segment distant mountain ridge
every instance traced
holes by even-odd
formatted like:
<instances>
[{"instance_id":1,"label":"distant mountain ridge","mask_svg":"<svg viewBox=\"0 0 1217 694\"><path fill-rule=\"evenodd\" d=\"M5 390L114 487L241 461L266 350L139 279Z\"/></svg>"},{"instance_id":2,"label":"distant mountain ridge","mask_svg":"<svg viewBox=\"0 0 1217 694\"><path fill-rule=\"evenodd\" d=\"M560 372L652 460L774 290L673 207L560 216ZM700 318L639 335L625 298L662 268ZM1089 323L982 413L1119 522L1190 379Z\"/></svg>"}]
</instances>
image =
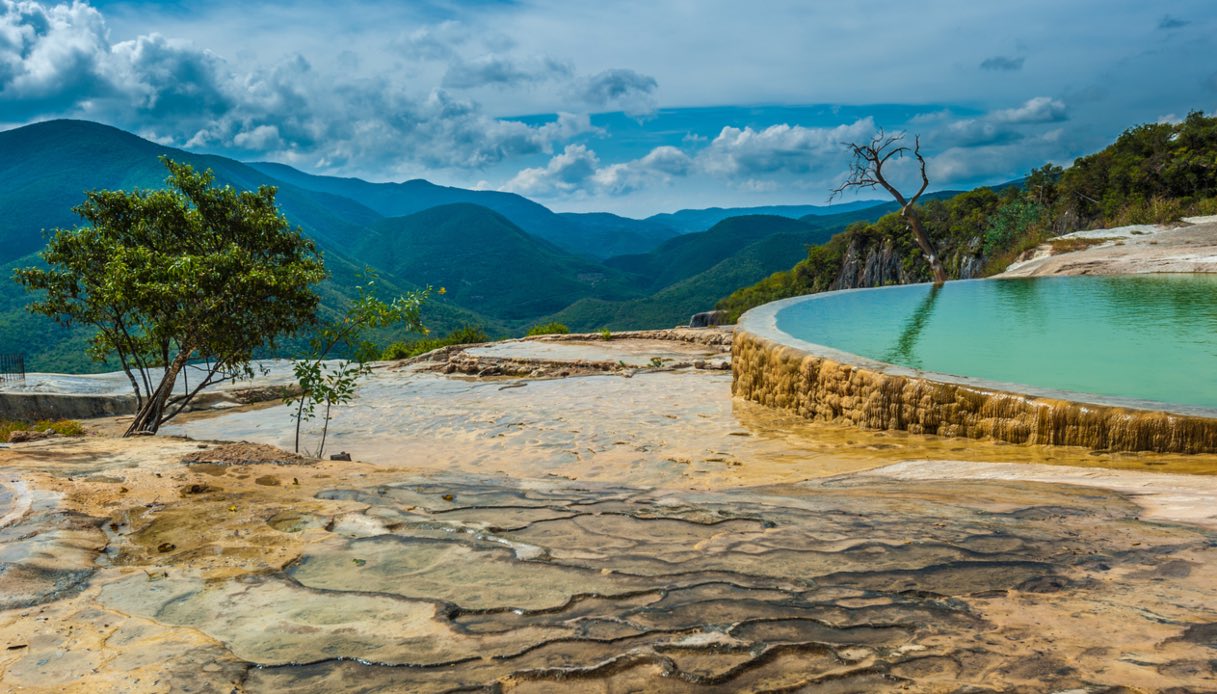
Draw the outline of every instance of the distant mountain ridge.
<instances>
[{"instance_id":1,"label":"distant mountain ridge","mask_svg":"<svg viewBox=\"0 0 1217 694\"><path fill-rule=\"evenodd\" d=\"M733 217L756 215L778 216L793 219L803 218L809 216L820 216L862 210L886 203L882 200L864 200L845 203L825 205L779 205L733 208L725 208L715 207L699 209L684 209L671 213L662 213L647 217L645 221L666 225L681 232L687 232L705 230L726 219Z\"/></svg>"},{"instance_id":2,"label":"distant mountain ridge","mask_svg":"<svg viewBox=\"0 0 1217 694\"><path fill-rule=\"evenodd\" d=\"M284 164L257 162L249 166L263 173L304 189L344 196L388 217L406 216L436 206L463 203L480 205L496 212L533 234L576 254L602 258L617 254L647 250L676 233L666 226L604 214L614 219L614 224L605 224L600 215L594 217L598 222L582 224L583 215L557 214L542 205L517 194L495 191L473 190L437 185L420 178L398 183L373 183L355 178L342 178L307 174ZM626 231L632 235L627 239L617 238L616 233Z\"/></svg>"},{"instance_id":3,"label":"distant mountain ridge","mask_svg":"<svg viewBox=\"0 0 1217 694\"><path fill-rule=\"evenodd\" d=\"M565 252L549 242L529 234L493 210L466 202L433 207L407 216L386 218L376 222L360 248L355 249L357 257L376 257L380 267L394 277L408 277L421 284L445 287L451 301L506 320L525 320L559 310L574 301L591 295L612 298L634 296L638 293L627 274L614 271L594 261ZM518 291L522 280L528 284L528 293Z\"/></svg>"},{"instance_id":4,"label":"distant mountain ridge","mask_svg":"<svg viewBox=\"0 0 1217 694\"><path fill-rule=\"evenodd\" d=\"M29 298L11 279L12 268L38 262L34 254L45 244L44 231L80 223L70 209L83 201L86 189L162 189L166 172L158 157L166 156L213 172L218 184L244 189L275 185L282 213L318 243L332 277L319 287L323 312L332 312L348 299L363 266L377 271L384 294L429 285L447 289L427 306L425 320L433 332L445 332L463 324L478 324L494 335L517 333L552 316L568 318L573 329L666 327L687 320L690 313L711 307L725 293L796 261L839 222L868 214L857 206L784 206L780 215L731 216L737 210L710 210L710 217L727 216L705 229L690 230L689 211L673 214L687 227L682 231L655 219L639 220L606 213L558 213L516 194L439 186L423 180L389 183L311 175L281 164L243 162L162 146L115 128L86 121L59 120L0 132L0 352L25 352L31 369L81 371L99 368L84 357L87 328L66 329L23 310ZM789 216L807 210L814 211L804 222Z\"/></svg>"}]
</instances>

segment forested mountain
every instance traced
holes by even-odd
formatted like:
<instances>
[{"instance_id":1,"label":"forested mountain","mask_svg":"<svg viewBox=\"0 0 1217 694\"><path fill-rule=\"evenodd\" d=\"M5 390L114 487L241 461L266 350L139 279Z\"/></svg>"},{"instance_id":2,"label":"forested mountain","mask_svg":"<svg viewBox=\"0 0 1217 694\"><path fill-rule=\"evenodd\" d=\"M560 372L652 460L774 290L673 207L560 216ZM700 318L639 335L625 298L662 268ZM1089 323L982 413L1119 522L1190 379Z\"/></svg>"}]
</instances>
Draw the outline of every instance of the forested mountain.
<instances>
[{"instance_id":1,"label":"forested mountain","mask_svg":"<svg viewBox=\"0 0 1217 694\"><path fill-rule=\"evenodd\" d=\"M630 277L591 260L569 254L542 239L528 234L503 216L487 208L469 204L455 204L431 208L409 216L382 219L371 226L371 232L355 250L356 257L376 259L379 268L393 277L407 277L420 284L446 287L446 295L457 305L476 307L480 312L508 321L533 319L588 296L615 298L639 295Z\"/></svg>"},{"instance_id":2,"label":"forested mountain","mask_svg":"<svg viewBox=\"0 0 1217 694\"><path fill-rule=\"evenodd\" d=\"M757 215L776 216L797 219L812 216L823 216L863 210L886 202L881 200L867 200L825 205L779 205L738 208L722 208L686 209L671 213L663 213L650 216L645 221L661 224L682 232L705 230L722 221L732 217Z\"/></svg>"},{"instance_id":3,"label":"forested mountain","mask_svg":"<svg viewBox=\"0 0 1217 694\"><path fill-rule=\"evenodd\" d=\"M83 201L86 189L162 189L167 172L158 158L164 156L213 171L217 184L249 190L266 184L278 188L277 201L287 218L319 243L332 278L320 286L324 312L331 312L348 300L364 267L377 271L384 294L429 285L448 290L429 304L425 319L434 332L442 333L462 325L477 325L495 337L518 332L552 315L569 316L575 329L666 327L687 320L689 314L712 307L718 297L795 261L854 215L867 216L855 206L843 217L809 217L807 222L782 216L731 217L697 233L683 233L659 221L630 219L605 213L559 214L518 195L444 187L419 180L390 184L312 175L278 164L252 164L165 147L114 128L90 122L59 120L0 132L0 352L25 352L33 370L79 370L100 369L83 355L87 329L66 329L23 311L29 297L11 279L13 268L38 262L34 255L45 243L44 231L80 222L70 210ZM788 213L837 209L789 208Z\"/></svg>"},{"instance_id":4,"label":"forested mountain","mask_svg":"<svg viewBox=\"0 0 1217 694\"><path fill-rule=\"evenodd\" d=\"M1001 271L1021 253L1057 235L1088 228L1104 228L1140 223L1168 223L1186 215L1217 214L1217 118L1194 112L1181 122L1145 124L1125 131L1114 143L1099 152L1078 159L1066 170L1048 163L1014 185L977 189L945 199L928 199L920 208L922 218L951 278L977 277ZM810 248L805 258L792 267L734 292L720 301L718 306L736 316L751 307L782 298L835 289L928 281L928 268L903 221L894 211L873 222L858 221L824 244Z\"/></svg>"},{"instance_id":5,"label":"forested mountain","mask_svg":"<svg viewBox=\"0 0 1217 694\"><path fill-rule=\"evenodd\" d=\"M471 190L437 185L420 179L396 183L372 183L358 179L310 175L283 164L255 163L250 166L277 179L305 189L339 195L356 201L387 217L404 216L437 206L461 203L475 204L495 211L515 224L569 252L599 258L624 253L645 251L677 233L665 225L607 215L558 214L539 204L516 194L494 191ZM613 217L615 224L608 224L604 217ZM620 234L628 229L628 237Z\"/></svg>"}]
</instances>

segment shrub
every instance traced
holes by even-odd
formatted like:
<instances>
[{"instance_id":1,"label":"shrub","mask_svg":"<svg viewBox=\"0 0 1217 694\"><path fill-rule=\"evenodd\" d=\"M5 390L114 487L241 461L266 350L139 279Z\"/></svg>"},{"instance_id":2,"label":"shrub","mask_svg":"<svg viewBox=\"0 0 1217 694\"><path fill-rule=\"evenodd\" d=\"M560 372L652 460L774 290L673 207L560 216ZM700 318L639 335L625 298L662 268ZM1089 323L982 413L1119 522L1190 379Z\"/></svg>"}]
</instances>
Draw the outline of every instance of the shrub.
<instances>
[{"instance_id":1,"label":"shrub","mask_svg":"<svg viewBox=\"0 0 1217 694\"><path fill-rule=\"evenodd\" d=\"M1008 249L1027 234L1029 229L1043 214L1043 207L1036 202L1022 199L1017 199L999 207L988 219L988 227L985 231L983 249L986 256L993 256Z\"/></svg>"},{"instance_id":2,"label":"shrub","mask_svg":"<svg viewBox=\"0 0 1217 694\"><path fill-rule=\"evenodd\" d=\"M416 340L395 342L387 347L383 352L381 358L387 361L411 358L443 347L454 345L483 343L490 340L482 328L474 326L464 326L441 338L421 338Z\"/></svg>"},{"instance_id":3,"label":"shrub","mask_svg":"<svg viewBox=\"0 0 1217 694\"><path fill-rule=\"evenodd\" d=\"M1194 215L1199 216L1217 215L1217 196L1200 200L1194 204L1192 211Z\"/></svg>"},{"instance_id":4,"label":"shrub","mask_svg":"<svg viewBox=\"0 0 1217 694\"><path fill-rule=\"evenodd\" d=\"M601 329L598 333L602 339L607 341L612 339L612 333L610 329L606 327Z\"/></svg>"},{"instance_id":5,"label":"shrub","mask_svg":"<svg viewBox=\"0 0 1217 694\"><path fill-rule=\"evenodd\" d=\"M531 327L527 332L527 336L532 336L556 334L570 334L570 328L564 324L557 322L550 322Z\"/></svg>"}]
</instances>

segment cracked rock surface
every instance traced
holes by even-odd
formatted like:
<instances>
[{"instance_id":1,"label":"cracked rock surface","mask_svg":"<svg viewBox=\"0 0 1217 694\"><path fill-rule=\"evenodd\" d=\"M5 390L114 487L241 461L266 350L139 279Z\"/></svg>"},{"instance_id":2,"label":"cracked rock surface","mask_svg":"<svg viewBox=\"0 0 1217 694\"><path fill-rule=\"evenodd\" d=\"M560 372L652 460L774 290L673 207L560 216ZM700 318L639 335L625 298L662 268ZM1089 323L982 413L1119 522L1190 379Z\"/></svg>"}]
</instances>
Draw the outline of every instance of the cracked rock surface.
<instances>
[{"instance_id":1,"label":"cracked rock surface","mask_svg":"<svg viewBox=\"0 0 1217 694\"><path fill-rule=\"evenodd\" d=\"M730 402L722 375L691 370L620 377L590 376L499 391L499 384L395 373L365 389L366 420L351 410L334 421L344 448L380 421L370 460L301 462L274 455L215 463L216 445L172 437L124 440L101 437L34 442L0 450L0 690L44 692L321 692L1112 691L1217 691L1217 524L1196 512L1217 495L1217 479L1152 472L1212 466L1213 458L1091 453L863 432L772 416ZM196 421L219 430L229 421L248 439L275 444L274 409L256 408ZM586 400L598 389L611 396L599 406Z\"/></svg>"}]
</instances>

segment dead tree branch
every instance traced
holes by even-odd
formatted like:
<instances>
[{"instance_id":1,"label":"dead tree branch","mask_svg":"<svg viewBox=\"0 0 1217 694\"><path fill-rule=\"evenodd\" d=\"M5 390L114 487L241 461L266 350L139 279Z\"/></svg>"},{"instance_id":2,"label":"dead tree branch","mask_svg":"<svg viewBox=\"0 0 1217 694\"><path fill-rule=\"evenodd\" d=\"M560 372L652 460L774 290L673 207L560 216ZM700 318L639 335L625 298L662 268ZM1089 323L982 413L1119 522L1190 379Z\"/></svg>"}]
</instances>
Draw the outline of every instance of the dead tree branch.
<instances>
[{"instance_id":1,"label":"dead tree branch","mask_svg":"<svg viewBox=\"0 0 1217 694\"><path fill-rule=\"evenodd\" d=\"M846 143L851 155L849 174L844 182L832 191L831 201L850 189L870 189L881 187L892 196L901 207L900 214L913 234L916 242L930 266L936 286L946 282L946 273L931 241L926 233L916 206L929 184L925 159L920 151L920 137L915 135L913 148L903 144L904 134L889 135L880 129L867 143ZM888 179L884 170L887 162L912 155L918 163L921 183L916 193L907 199Z\"/></svg>"}]
</instances>

